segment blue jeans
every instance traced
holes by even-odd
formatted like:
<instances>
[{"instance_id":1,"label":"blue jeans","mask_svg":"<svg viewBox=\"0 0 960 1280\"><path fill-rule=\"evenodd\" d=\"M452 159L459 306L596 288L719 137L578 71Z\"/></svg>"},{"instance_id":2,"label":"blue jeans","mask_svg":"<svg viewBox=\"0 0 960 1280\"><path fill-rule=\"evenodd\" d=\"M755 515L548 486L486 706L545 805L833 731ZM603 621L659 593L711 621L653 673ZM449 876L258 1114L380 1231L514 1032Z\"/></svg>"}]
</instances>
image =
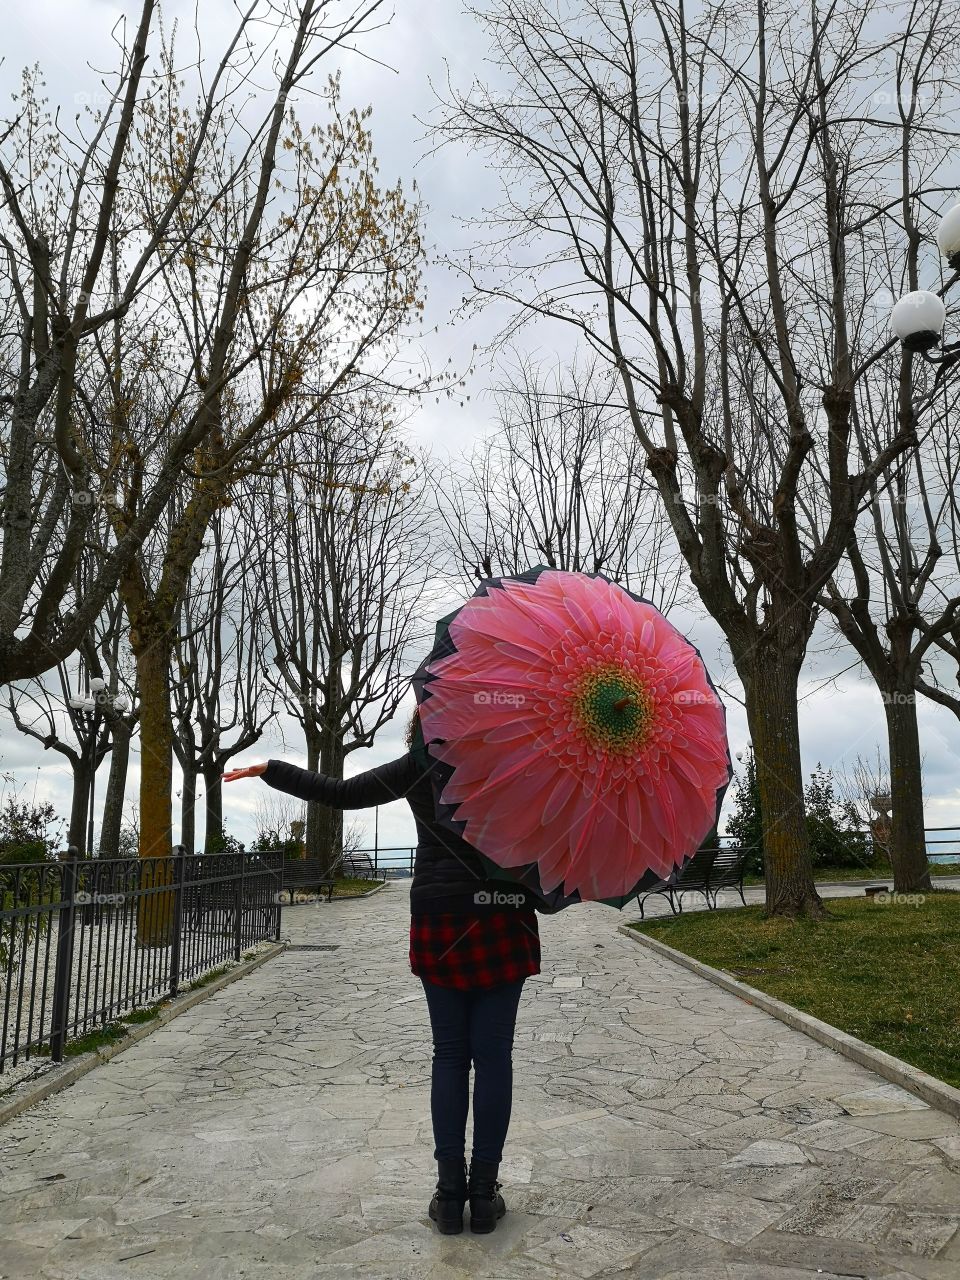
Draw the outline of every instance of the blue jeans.
<instances>
[{"instance_id":1,"label":"blue jeans","mask_svg":"<svg viewBox=\"0 0 960 1280\"><path fill-rule=\"evenodd\" d=\"M432 1069L431 1110L435 1142L434 1159L461 1160L465 1154L465 1135L469 1096L469 1074L472 1059L474 1070L473 1111L473 1156L479 1160L499 1163L510 1120L512 1101L512 1048L518 1006L525 978L493 987L468 990L445 987L422 979L431 1021L434 1046Z\"/></svg>"}]
</instances>

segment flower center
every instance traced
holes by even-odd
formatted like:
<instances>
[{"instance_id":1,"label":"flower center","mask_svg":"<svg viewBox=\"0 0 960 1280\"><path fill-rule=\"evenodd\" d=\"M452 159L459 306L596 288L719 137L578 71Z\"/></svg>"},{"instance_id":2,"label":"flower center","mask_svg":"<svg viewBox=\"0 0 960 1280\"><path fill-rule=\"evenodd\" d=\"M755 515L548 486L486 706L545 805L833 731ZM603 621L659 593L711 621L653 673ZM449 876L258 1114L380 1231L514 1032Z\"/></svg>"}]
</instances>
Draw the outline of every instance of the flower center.
<instances>
[{"instance_id":1,"label":"flower center","mask_svg":"<svg viewBox=\"0 0 960 1280\"><path fill-rule=\"evenodd\" d=\"M654 717L654 700L642 682L631 672L616 664L604 664L585 673L578 681L573 693L572 708L582 731L595 745L617 753L635 753L643 743L651 730Z\"/></svg>"}]
</instances>

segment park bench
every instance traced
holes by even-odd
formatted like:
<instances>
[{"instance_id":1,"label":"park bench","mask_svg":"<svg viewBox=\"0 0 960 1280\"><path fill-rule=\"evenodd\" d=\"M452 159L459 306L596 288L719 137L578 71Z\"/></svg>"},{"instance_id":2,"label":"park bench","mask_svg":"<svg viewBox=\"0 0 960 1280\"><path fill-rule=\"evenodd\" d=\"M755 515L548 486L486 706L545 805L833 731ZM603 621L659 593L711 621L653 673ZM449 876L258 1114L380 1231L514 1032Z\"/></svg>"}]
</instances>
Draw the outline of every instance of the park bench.
<instances>
[{"instance_id":1,"label":"park bench","mask_svg":"<svg viewBox=\"0 0 960 1280\"><path fill-rule=\"evenodd\" d=\"M375 868L372 860L367 852L357 853L345 852L342 857L341 870L342 876L360 879L371 879L375 877Z\"/></svg>"},{"instance_id":2,"label":"park bench","mask_svg":"<svg viewBox=\"0 0 960 1280\"><path fill-rule=\"evenodd\" d=\"M708 909L716 909L717 895L723 889L735 889L744 905L743 880L746 864L754 851L750 848L730 847L715 849L702 849L679 871L636 896L643 919L645 899L656 893L666 897L674 914L682 912L682 896L688 892L698 892L704 895Z\"/></svg>"},{"instance_id":3,"label":"park bench","mask_svg":"<svg viewBox=\"0 0 960 1280\"><path fill-rule=\"evenodd\" d=\"M290 892L292 902L294 893L298 889L315 889L321 892L326 892L328 902L332 901L332 894L336 879L325 876L326 864L318 859L305 860L295 859L285 859L283 866L283 878L282 889Z\"/></svg>"}]
</instances>

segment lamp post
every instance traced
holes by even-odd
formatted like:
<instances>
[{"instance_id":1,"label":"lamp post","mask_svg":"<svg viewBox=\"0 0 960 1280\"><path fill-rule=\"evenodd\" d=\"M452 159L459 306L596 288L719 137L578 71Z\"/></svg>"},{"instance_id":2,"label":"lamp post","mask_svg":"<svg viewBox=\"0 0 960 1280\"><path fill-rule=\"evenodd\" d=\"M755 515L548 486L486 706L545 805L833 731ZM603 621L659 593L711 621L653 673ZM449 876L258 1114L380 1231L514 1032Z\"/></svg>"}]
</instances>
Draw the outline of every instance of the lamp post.
<instances>
[{"instance_id":1,"label":"lamp post","mask_svg":"<svg viewBox=\"0 0 960 1280\"><path fill-rule=\"evenodd\" d=\"M941 354L936 356L929 354L941 344L946 318L946 308L939 294L921 288L907 293L896 302L891 313L892 328L906 350L919 354L928 362L940 364L953 360L960 349L960 343L943 345ZM960 271L960 203L948 211L941 222L936 235L936 243L947 264L955 271Z\"/></svg>"},{"instance_id":2,"label":"lamp post","mask_svg":"<svg viewBox=\"0 0 960 1280\"><path fill-rule=\"evenodd\" d=\"M89 758L89 787L86 856L92 858L93 852L95 790L96 770L96 744L99 718L103 706L108 705L115 711L122 713L128 708L127 699L122 695L110 695L105 681L97 676L88 681L93 697L70 696L67 703L72 709L82 712L89 718L86 723L87 732L85 748Z\"/></svg>"},{"instance_id":3,"label":"lamp post","mask_svg":"<svg viewBox=\"0 0 960 1280\"><path fill-rule=\"evenodd\" d=\"M922 289L912 290L896 302L891 312L891 325L905 352L918 354L924 361L938 367L931 386L934 392L950 369L960 361L960 342L944 343L942 337L946 319L946 310L942 297L949 286L945 284L937 293ZM878 815L869 822L875 846L883 839L887 855L894 861L916 859L919 886L930 889L929 872L919 875L919 855L922 850L924 866L927 858L923 827L922 795L910 794L901 780L898 797L876 794L869 801ZM960 204L956 204L942 218L935 239L941 255L952 272L960 274ZM911 403L908 407L913 420L917 416ZM894 865L895 885L901 871ZM950 283L955 284L957 277L955 273Z\"/></svg>"},{"instance_id":4,"label":"lamp post","mask_svg":"<svg viewBox=\"0 0 960 1280\"><path fill-rule=\"evenodd\" d=\"M97 705L94 700L77 695L68 698L68 705L74 710L83 714L84 724L84 732L81 752L85 756L89 775L88 792L88 822L87 843L83 854L89 858L92 846L92 817L95 765L96 715ZM82 841L82 833L78 833L78 843ZM88 718L92 712L94 718L92 723Z\"/></svg>"}]
</instances>

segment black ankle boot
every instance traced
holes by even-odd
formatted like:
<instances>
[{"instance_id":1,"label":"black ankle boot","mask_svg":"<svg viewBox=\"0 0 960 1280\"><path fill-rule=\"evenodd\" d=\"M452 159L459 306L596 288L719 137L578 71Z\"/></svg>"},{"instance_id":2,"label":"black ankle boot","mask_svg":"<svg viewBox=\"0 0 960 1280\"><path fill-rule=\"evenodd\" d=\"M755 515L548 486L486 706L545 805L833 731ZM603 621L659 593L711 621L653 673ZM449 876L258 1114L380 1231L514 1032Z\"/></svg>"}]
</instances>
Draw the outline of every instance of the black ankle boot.
<instances>
[{"instance_id":1,"label":"black ankle boot","mask_svg":"<svg viewBox=\"0 0 960 1280\"><path fill-rule=\"evenodd\" d=\"M458 1160L438 1159L438 1184L429 1208L429 1217L437 1223L438 1229L442 1234L454 1234L461 1233L463 1229L463 1210L468 1196L466 1160L462 1158Z\"/></svg>"},{"instance_id":2,"label":"black ankle boot","mask_svg":"<svg viewBox=\"0 0 960 1280\"><path fill-rule=\"evenodd\" d=\"M497 1181L499 1163L478 1160L474 1157L471 1161L469 1174L468 1191L470 1202L470 1219L471 1231L475 1233L490 1233L496 1228L497 1222L506 1212L505 1204L500 1193L501 1183Z\"/></svg>"}]
</instances>

